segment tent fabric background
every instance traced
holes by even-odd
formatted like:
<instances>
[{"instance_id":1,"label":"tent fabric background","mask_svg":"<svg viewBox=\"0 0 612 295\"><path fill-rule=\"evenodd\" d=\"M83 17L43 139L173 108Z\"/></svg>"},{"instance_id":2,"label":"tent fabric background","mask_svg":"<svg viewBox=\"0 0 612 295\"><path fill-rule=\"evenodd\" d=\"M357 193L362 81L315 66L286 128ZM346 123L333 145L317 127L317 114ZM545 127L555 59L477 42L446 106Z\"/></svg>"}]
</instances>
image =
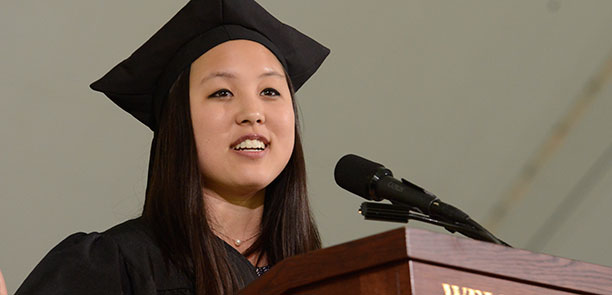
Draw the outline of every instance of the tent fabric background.
<instances>
[{"instance_id":1,"label":"tent fabric background","mask_svg":"<svg viewBox=\"0 0 612 295\"><path fill-rule=\"evenodd\" d=\"M480 0L458 1L390 1L385 6L369 1L332 1L263 0L259 3L281 20L287 22L331 48L332 53L316 75L298 93L311 196L315 214L325 245L331 245L401 226L364 220L355 212L362 200L335 186L332 169L343 154L354 153L386 165L398 177L408 178L470 214L502 239L517 247L612 266L607 247L612 243L609 227L612 222L612 163L612 64L612 1L527 0L495 2ZM62 239L73 232L100 231L139 214L143 200L151 131L87 86L141 44L183 6L185 1L53 1L7 1L0 12L0 90L0 264L11 294L41 258ZM410 226L440 230L411 221Z\"/></svg>"}]
</instances>

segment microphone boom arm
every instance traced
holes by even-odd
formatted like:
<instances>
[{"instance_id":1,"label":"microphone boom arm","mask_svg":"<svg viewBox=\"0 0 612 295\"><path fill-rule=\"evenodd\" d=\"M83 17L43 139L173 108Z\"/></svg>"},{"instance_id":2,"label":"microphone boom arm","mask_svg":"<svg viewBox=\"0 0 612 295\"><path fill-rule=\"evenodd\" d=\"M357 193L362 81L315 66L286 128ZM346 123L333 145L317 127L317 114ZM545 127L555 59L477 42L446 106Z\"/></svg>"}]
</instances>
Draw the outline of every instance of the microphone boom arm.
<instances>
[{"instance_id":1,"label":"microphone boom arm","mask_svg":"<svg viewBox=\"0 0 612 295\"><path fill-rule=\"evenodd\" d=\"M403 205L395 204L378 203L370 202L363 202L360 207L359 212L367 220L373 220L393 222L406 223L411 219L443 227L451 233L458 232L466 236L474 239L498 244L510 247L510 245L499 239L477 223L471 219L467 219L467 223L457 222L451 222L434 218L430 216L412 211L411 208Z\"/></svg>"}]
</instances>

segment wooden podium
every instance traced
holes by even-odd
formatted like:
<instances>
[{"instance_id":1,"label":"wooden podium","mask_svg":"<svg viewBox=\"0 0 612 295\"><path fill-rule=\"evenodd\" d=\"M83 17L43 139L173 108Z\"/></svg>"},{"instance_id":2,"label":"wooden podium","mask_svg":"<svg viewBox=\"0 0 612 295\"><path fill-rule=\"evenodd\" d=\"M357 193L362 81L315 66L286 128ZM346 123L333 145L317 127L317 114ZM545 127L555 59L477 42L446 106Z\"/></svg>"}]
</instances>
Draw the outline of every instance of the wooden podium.
<instances>
[{"instance_id":1,"label":"wooden podium","mask_svg":"<svg viewBox=\"0 0 612 295\"><path fill-rule=\"evenodd\" d=\"M519 294L523 295L590 294L612 294L612 268L516 249L418 229L401 228L328 248L289 258L280 262L264 275L243 289L239 294L331 294L335 295L354 294L470 295L504 295Z\"/></svg>"}]
</instances>

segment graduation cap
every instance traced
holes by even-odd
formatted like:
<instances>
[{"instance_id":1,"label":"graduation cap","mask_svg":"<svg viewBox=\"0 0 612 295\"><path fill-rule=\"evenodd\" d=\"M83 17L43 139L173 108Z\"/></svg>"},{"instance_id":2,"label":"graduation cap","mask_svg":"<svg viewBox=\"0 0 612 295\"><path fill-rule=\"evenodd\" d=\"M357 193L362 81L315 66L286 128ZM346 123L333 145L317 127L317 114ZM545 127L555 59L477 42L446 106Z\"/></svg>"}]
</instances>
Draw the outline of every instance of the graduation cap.
<instances>
[{"instance_id":1,"label":"graduation cap","mask_svg":"<svg viewBox=\"0 0 612 295\"><path fill-rule=\"evenodd\" d=\"M265 46L278 58L288 75L296 91L313 75L330 51L324 46L293 28L279 21L253 0L191 0L157 32L130 56L101 78L90 85L92 89L102 92L116 104L153 130L156 130L164 103L170 88L181 72L188 68L195 60L207 51L224 42L238 39L255 41Z\"/></svg>"}]
</instances>

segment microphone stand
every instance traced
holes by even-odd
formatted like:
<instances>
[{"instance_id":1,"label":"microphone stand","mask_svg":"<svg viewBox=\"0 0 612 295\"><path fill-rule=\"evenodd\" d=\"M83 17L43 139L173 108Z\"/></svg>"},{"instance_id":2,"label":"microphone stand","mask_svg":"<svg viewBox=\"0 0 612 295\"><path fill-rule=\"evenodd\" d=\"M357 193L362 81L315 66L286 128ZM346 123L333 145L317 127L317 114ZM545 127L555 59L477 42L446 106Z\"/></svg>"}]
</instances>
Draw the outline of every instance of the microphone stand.
<instances>
[{"instance_id":1,"label":"microphone stand","mask_svg":"<svg viewBox=\"0 0 612 295\"><path fill-rule=\"evenodd\" d=\"M358 212L367 220L372 220L392 222L407 223L411 219L443 227L451 233L458 232L473 239L484 241L511 247L510 245L496 237L474 220L468 219L466 223L462 222L443 220L417 212L413 208L398 204L392 204L368 202L363 202Z\"/></svg>"}]
</instances>

